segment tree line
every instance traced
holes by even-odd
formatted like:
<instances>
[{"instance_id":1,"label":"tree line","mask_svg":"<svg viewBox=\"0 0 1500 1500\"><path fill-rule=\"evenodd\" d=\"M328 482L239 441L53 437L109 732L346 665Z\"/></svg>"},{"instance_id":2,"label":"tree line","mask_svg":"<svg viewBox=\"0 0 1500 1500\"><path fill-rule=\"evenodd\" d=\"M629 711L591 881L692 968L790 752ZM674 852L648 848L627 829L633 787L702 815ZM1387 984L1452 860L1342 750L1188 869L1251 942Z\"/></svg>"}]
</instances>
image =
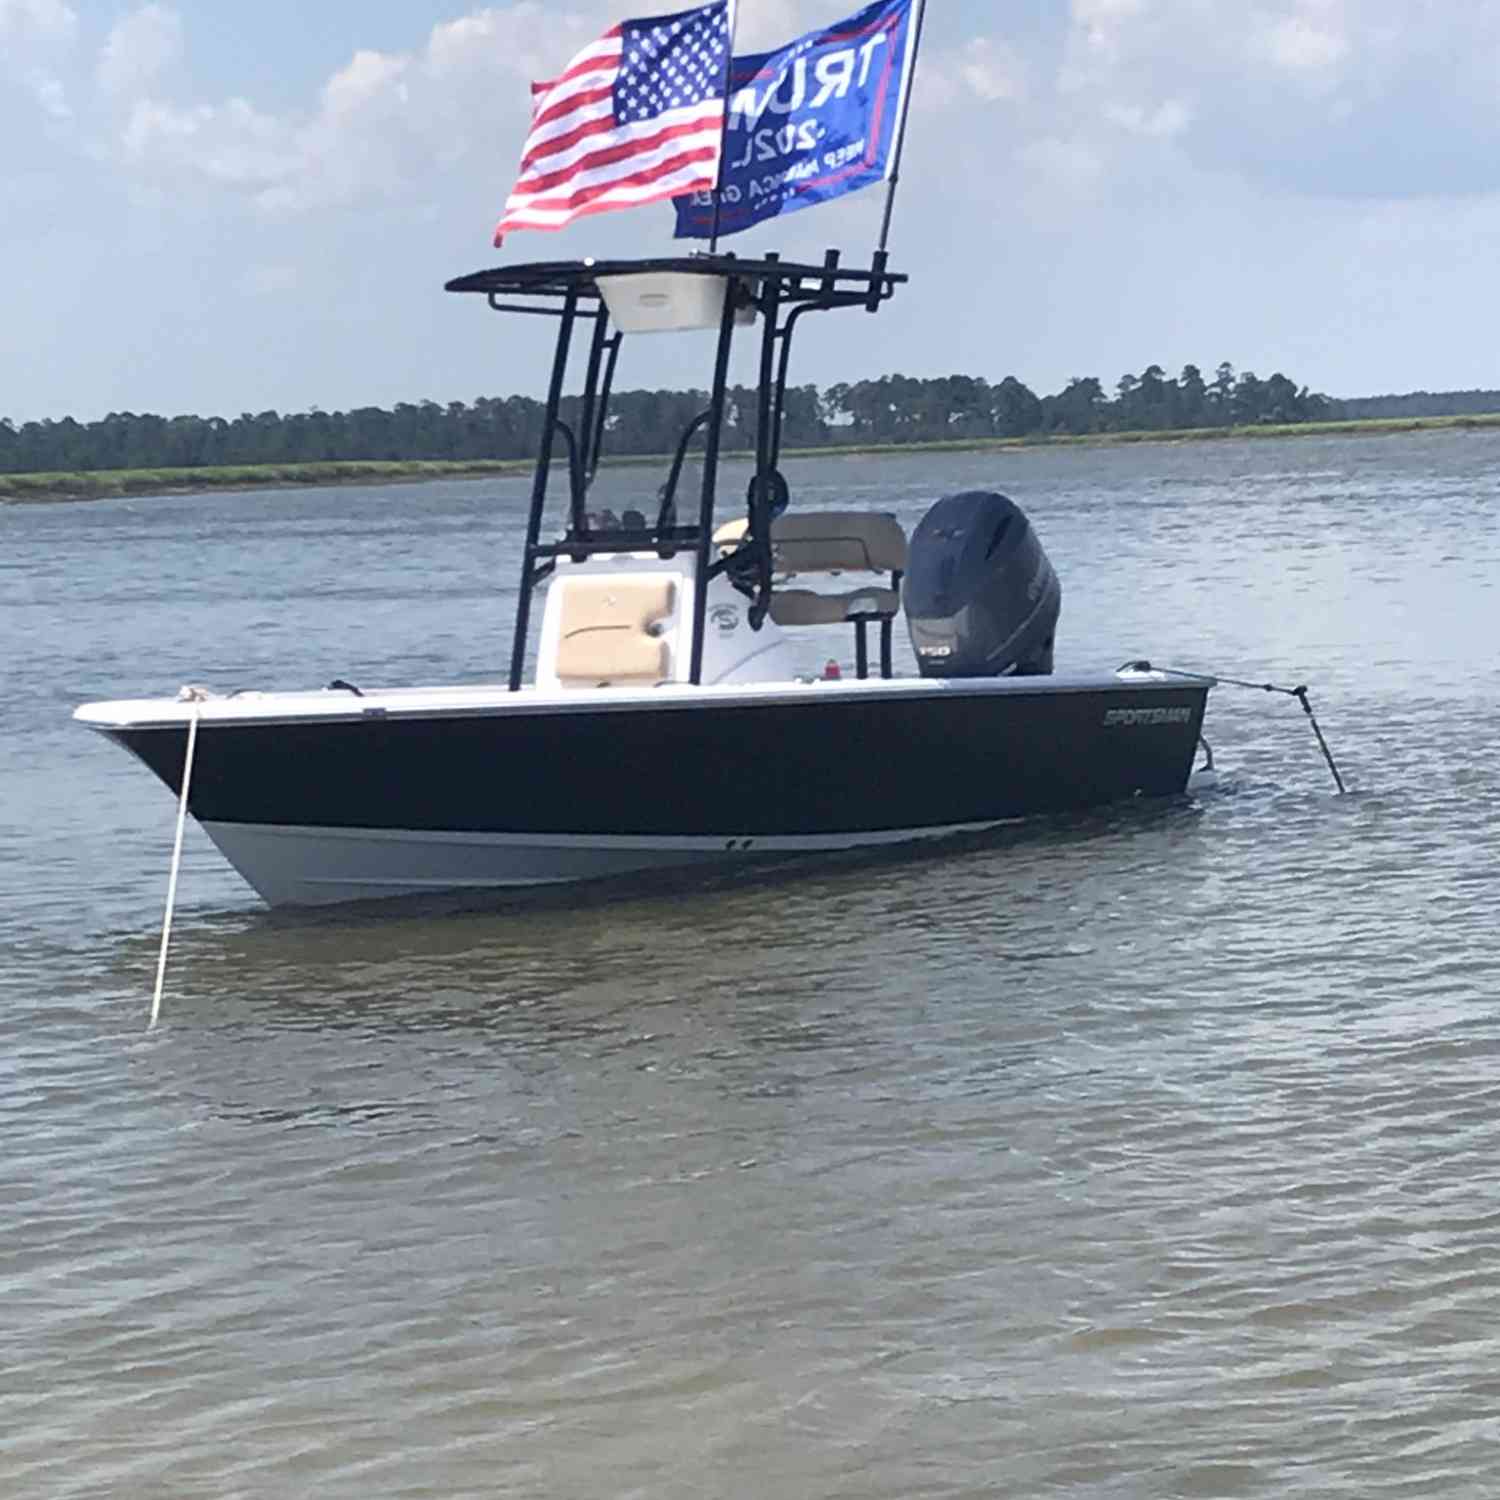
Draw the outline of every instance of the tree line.
<instances>
[{"instance_id":1,"label":"tree line","mask_svg":"<svg viewBox=\"0 0 1500 1500\"><path fill-rule=\"evenodd\" d=\"M1420 391L1403 394L1389 394L1345 400L1339 403L1341 415L1348 419L1413 418L1477 415L1500 412L1500 391L1477 389L1439 392Z\"/></svg>"},{"instance_id":2,"label":"tree line","mask_svg":"<svg viewBox=\"0 0 1500 1500\"><path fill-rule=\"evenodd\" d=\"M1095 377L1074 378L1058 393L1040 397L1011 375L993 384L980 377L957 375L924 379L895 374L821 389L809 384L787 389L784 441L789 448L1217 427L1327 420L1341 416L1343 406L1277 373L1265 379L1222 362L1208 379L1191 363L1174 379L1156 364L1120 378L1111 395ZM70 418L16 424L0 417L0 473L57 472L363 460L488 460L532 457L540 440L544 405L529 397L511 396L441 404L427 401L338 412L249 413L233 418L118 412L85 424ZM648 454L671 451L684 428L708 401L702 390L616 391L611 402L605 453ZM755 390L738 386L730 391L724 445L738 451L754 445ZM577 417L576 402L568 402L564 414Z\"/></svg>"}]
</instances>

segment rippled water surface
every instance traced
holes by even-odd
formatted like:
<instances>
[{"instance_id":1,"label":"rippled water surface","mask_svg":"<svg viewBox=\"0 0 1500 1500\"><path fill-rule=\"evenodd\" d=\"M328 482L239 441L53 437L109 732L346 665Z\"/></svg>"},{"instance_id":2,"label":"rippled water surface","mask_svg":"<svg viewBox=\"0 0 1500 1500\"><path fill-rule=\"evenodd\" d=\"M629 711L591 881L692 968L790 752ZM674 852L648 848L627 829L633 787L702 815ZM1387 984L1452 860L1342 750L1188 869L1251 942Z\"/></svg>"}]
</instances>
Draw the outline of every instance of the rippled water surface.
<instances>
[{"instance_id":1,"label":"rippled water surface","mask_svg":"<svg viewBox=\"0 0 1500 1500\"><path fill-rule=\"evenodd\" d=\"M1301 713L1285 698L1218 689L1208 723L1224 778L1200 800L1026 826L989 842L726 882L506 907L270 916L196 832L190 835L162 1027L145 1032L171 835L172 799L132 760L68 721L80 700L212 687L494 679L507 648L522 481L169 498L0 511L0 1496L159 1496L1492 1496L1500 1492L1500 966L1497 962L1497 437L1436 435L802 464L791 475L797 504L893 507L910 525L938 493L986 483L1027 506L1065 583L1060 665L1110 668L1129 657L1308 684L1352 792L1338 799ZM601 480L621 500L655 479L621 470ZM806 638L809 661L850 649L839 636Z\"/></svg>"}]
</instances>

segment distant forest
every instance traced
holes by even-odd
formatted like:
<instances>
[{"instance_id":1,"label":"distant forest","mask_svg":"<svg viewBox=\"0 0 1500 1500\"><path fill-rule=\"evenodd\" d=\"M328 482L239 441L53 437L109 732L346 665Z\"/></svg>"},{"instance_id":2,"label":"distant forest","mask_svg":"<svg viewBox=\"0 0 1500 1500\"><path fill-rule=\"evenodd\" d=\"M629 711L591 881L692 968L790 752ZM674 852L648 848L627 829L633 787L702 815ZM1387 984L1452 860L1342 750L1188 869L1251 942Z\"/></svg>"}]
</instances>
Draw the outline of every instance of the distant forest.
<instances>
[{"instance_id":1,"label":"distant forest","mask_svg":"<svg viewBox=\"0 0 1500 1500\"><path fill-rule=\"evenodd\" d=\"M1193 364L1171 379L1158 364L1119 379L1110 395L1094 377L1072 379L1061 393L1040 397L1012 376L995 383L963 374L926 379L895 375L820 388L810 385L788 389L784 441L793 448L1277 424L1373 417L1464 414L1500 410L1500 392L1421 393L1335 402L1278 373L1263 379L1222 362L1209 380ZM334 412L244 414L236 418L114 413L89 424L68 418L17 425L0 417L0 473L57 472L366 460L487 460L531 457L539 441L543 408L535 399L515 396L444 404L428 401ZM606 454L651 454L671 451L684 427L707 403L704 391L616 391L611 402ZM754 390L737 386L730 395L725 442L732 451L754 444Z\"/></svg>"},{"instance_id":2,"label":"distant forest","mask_svg":"<svg viewBox=\"0 0 1500 1500\"><path fill-rule=\"evenodd\" d=\"M1500 412L1500 390L1471 390L1435 393L1424 391L1398 395L1383 395L1342 400L1334 403L1342 420L1386 419L1474 415Z\"/></svg>"}]
</instances>

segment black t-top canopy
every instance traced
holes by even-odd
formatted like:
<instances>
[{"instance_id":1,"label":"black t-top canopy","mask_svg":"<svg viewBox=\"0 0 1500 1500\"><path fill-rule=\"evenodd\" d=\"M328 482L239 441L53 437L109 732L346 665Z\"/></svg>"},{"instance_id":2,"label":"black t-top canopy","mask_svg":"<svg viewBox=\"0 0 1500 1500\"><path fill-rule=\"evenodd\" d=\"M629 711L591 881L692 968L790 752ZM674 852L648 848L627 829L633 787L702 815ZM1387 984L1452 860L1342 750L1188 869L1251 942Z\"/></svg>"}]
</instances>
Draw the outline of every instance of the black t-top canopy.
<instances>
[{"instance_id":1,"label":"black t-top canopy","mask_svg":"<svg viewBox=\"0 0 1500 1500\"><path fill-rule=\"evenodd\" d=\"M546 315L559 321L527 525L510 678L512 691L521 687L533 591L564 560L648 550L665 559L684 551L694 557L693 634L689 681L701 682L708 584L722 573L750 600L749 623L759 630L769 607L773 566L771 522L789 503L789 487L778 467L793 329L804 314L840 309L876 311L908 277L887 270L886 253L877 249L868 268L844 267L836 250L827 250L821 265L723 254L611 260L547 261L482 270L446 282L446 291L481 294L496 312ZM618 352L626 333L718 328L708 404L681 432L651 518L641 508L629 524L589 511L588 496L608 431L608 406ZM746 530L733 552L715 557L713 540L720 451L727 405L730 353L737 326L757 324L760 355L754 418L754 468L745 497ZM566 530L556 541L544 541L540 535L555 444L560 441L567 466L569 506ZM697 511L679 515L677 493L689 445L700 434L704 445ZM582 392L564 408L562 394L574 332L587 328L588 352Z\"/></svg>"},{"instance_id":2,"label":"black t-top canopy","mask_svg":"<svg viewBox=\"0 0 1500 1500\"><path fill-rule=\"evenodd\" d=\"M482 270L447 281L444 290L506 297L517 296L565 298L570 292L580 299L599 299L598 278L664 272L734 277L751 283L776 282L782 302L822 301L840 292L851 301L869 301L872 291L882 300L908 279L905 274L886 271L880 257L872 268L851 268L838 265L835 259L821 265L784 261L774 256L754 260L724 254L620 260L547 261Z\"/></svg>"}]
</instances>

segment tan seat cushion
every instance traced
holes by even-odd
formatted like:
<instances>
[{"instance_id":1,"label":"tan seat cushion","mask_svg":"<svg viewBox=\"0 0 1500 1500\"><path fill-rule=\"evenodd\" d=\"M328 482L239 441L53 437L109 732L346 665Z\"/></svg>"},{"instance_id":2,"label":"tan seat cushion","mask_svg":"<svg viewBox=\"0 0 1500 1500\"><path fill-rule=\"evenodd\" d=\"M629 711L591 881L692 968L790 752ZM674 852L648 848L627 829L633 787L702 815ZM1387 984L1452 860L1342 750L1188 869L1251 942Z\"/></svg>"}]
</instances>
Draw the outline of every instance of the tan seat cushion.
<instances>
[{"instance_id":1,"label":"tan seat cushion","mask_svg":"<svg viewBox=\"0 0 1500 1500\"><path fill-rule=\"evenodd\" d=\"M557 677L567 687L659 682L670 674L670 650L659 632L674 610L677 584L671 579L622 579L585 578L556 580L554 587L564 588L556 664Z\"/></svg>"},{"instance_id":2,"label":"tan seat cushion","mask_svg":"<svg viewBox=\"0 0 1500 1500\"><path fill-rule=\"evenodd\" d=\"M858 512L789 512L772 522L772 543L776 570L783 573L862 571L885 572L904 570L908 554L905 533L893 514ZM713 540L722 546L730 546L742 539L748 523L743 517L717 527Z\"/></svg>"},{"instance_id":3,"label":"tan seat cushion","mask_svg":"<svg viewBox=\"0 0 1500 1500\"><path fill-rule=\"evenodd\" d=\"M846 623L861 617L893 616L899 610L899 596L896 590L873 587L840 594L822 594L811 590L791 589L773 593L770 604L770 616L778 625L791 626Z\"/></svg>"}]
</instances>

